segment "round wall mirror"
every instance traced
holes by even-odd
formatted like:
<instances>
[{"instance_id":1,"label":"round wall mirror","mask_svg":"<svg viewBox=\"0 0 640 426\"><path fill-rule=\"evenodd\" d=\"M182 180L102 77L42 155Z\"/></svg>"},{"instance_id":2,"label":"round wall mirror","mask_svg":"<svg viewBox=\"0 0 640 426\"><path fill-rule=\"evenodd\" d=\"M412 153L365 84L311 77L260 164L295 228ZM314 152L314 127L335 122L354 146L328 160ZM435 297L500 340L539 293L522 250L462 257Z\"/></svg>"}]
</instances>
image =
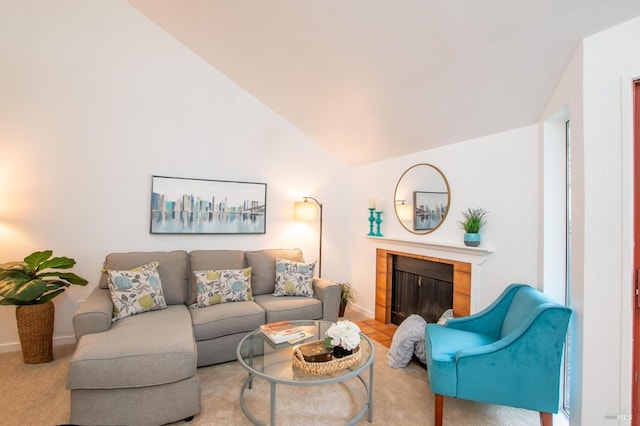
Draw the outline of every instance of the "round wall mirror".
<instances>
[{"instance_id":1,"label":"round wall mirror","mask_svg":"<svg viewBox=\"0 0 640 426\"><path fill-rule=\"evenodd\" d=\"M450 192L449 185L445 176L437 167L424 163L419 163L406 170L399 179L395 189L394 200L396 216L401 224L406 230L415 234L427 234L432 232L442 224L448 213L450 201Z\"/></svg>"}]
</instances>

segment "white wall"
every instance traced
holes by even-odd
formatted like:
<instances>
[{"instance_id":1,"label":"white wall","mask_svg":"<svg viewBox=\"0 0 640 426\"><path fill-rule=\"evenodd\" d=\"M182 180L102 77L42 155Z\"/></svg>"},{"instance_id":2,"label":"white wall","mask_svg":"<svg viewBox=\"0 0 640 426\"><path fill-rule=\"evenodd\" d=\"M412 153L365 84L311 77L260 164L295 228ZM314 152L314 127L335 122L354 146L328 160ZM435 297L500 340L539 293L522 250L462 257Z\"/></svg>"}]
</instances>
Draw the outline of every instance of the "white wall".
<instances>
[{"instance_id":1,"label":"white wall","mask_svg":"<svg viewBox=\"0 0 640 426\"><path fill-rule=\"evenodd\" d=\"M482 207L490 212L486 226L481 230L482 246L492 250L478 270L481 275L478 285L472 289L472 311L482 309L492 302L510 282L522 282L538 286L537 270L538 220L537 206L538 174L537 126L529 126L497 134L352 169L352 230L351 234L352 260L351 280L358 297L356 304L362 311L373 314L375 309L375 248L382 247L439 257L449 257L458 255L431 249L398 245L382 240L372 240L365 237L368 231L368 199L375 198L384 216L383 233L386 237L417 242L441 242L462 245L463 233L457 222L462 219L461 212L470 207ZM447 178L451 192L451 204L449 213L441 227L427 235L415 235L402 228L394 213L393 204L395 186L403 171L417 163L429 163L439 168ZM481 262L477 259L461 261Z\"/></svg>"},{"instance_id":2,"label":"white wall","mask_svg":"<svg viewBox=\"0 0 640 426\"><path fill-rule=\"evenodd\" d=\"M572 306L574 310L576 359L572 365L571 424L601 424L607 415L625 414L631 411L632 362L633 250L633 181L631 124L631 79L640 77L640 19L636 19L585 39L582 48L578 50L550 101L541 122L563 107L568 107L572 125L573 232L572 245Z\"/></svg>"},{"instance_id":3,"label":"white wall","mask_svg":"<svg viewBox=\"0 0 640 426\"><path fill-rule=\"evenodd\" d=\"M630 410L632 374L631 359L633 288L632 248L633 222L632 148L630 112L631 78L640 78L640 18L585 39L584 44L584 201L585 206L584 229L584 329L589 331L584 335L583 398L583 419L602 417L605 410L618 409L622 411ZM606 365L611 374L598 374L597 370Z\"/></svg>"},{"instance_id":4,"label":"white wall","mask_svg":"<svg viewBox=\"0 0 640 426\"><path fill-rule=\"evenodd\" d=\"M304 195L314 196L325 204L325 221L333 224L324 229L323 277L344 280L348 277L348 244L342 236L348 232L342 208L350 196L343 183L348 180L348 170L310 140L147 19L123 0L97 1L68 0L52 2L27 0L3 3L0 19L0 222L0 262L17 260L34 250L49 249L77 260L76 272L92 281L90 288L72 288L56 299L55 342L72 340L71 316L78 304L95 285L105 254L116 251L224 248L251 249L282 247L301 247L308 261L317 259L317 223L294 223L292 204ZM153 175L260 182L268 183L267 235L149 235L150 184ZM0 307L0 350L18 350L13 307Z\"/></svg>"}]
</instances>

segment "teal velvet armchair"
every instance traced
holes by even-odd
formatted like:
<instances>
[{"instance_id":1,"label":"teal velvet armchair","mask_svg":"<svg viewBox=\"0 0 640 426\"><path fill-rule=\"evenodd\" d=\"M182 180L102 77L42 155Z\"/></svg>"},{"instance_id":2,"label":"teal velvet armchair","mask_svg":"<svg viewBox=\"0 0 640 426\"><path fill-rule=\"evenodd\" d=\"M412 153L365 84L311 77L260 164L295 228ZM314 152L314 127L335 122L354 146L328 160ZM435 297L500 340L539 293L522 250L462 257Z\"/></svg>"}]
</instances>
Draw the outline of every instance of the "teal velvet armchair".
<instances>
[{"instance_id":1,"label":"teal velvet armchair","mask_svg":"<svg viewBox=\"0 0 640 426\"><path fill-rule=\"evenodd\" d=\"M425 330L426 363L430 386L435 395L435 418L437 426L442 424L444 396L523 408L540 412L541 422L546 425L552 423L552 413L558 413L561 363L564 342L571 313L570 309L555 302L538 290L523 284L511 284L488 308L474 315L449 320L446 325L427 324Z\"/></svg>"}]
</instances>

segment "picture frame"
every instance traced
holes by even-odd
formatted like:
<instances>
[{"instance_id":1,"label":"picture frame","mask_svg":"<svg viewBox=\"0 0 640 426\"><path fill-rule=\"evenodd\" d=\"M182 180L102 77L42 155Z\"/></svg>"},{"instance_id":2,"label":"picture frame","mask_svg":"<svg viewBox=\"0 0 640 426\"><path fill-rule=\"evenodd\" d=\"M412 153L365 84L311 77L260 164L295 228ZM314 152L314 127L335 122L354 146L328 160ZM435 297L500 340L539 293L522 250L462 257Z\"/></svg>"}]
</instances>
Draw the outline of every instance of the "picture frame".
<instances>
[{"instance_id":1,"label":"picture frame","mask_svg":"<svg viewBox=\"0 0 640 426\"><path fill-rule=\"evenodd\" d=\"M266 234L266 205L267 183L262 183L172 177L152 175L150 218L150 234Z\"/></svg>"},{"instance_id":2,"label":"picture frame","mask_svg":"<svg viewBox=\"0 0 640 426\"><path fill-rule=\"evenodd\" d=\"M413 219L414 230L418 231L431 230L437 228L442 221L447 215L449 196L448 192L434 192L414 191L413 194L414 215Z\"/></svg>"}]
</instances>

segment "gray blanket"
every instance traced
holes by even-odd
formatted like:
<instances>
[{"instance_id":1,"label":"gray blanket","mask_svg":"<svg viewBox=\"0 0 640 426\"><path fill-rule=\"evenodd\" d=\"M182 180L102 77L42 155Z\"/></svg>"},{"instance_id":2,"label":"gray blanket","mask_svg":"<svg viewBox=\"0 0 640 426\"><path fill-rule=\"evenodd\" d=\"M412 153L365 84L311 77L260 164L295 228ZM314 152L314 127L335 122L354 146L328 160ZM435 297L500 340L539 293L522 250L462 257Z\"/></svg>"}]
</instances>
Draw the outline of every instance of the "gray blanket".
<instances>
[{"instance_id":1,"label":"gray blanket","mask_svg":"<svg viewBox=\"0 0 640 426\"><path fill-rule=\"evenodd\" d=\"M388 365L393 368L401 368L406 366L414 355L424 364L426 364L425 345L425 330L426 322L420 315L412 314L401 323L393 337L391 346L387 356ZM445 325L448 319L453 318L453 311L450 309L445 311L438 321L438 324Z\"/></svg>"},{"instance_id":2,"label":"gray blanket","mask_svg":"<svg viewBox=\"0 0 640 426\"><path fill-rule=\"evenodd\" d=\"M399 326L394 335L390 349L387 356L388 365L393 368L401 368L406 366L410 361L415 351L417 357L424 363L425 359L424 345L425 339L425 328L426 322L421 316L414 314L405 319ZM416 351L417 347L421 348Z\"/></svg>"}]
</instances>

